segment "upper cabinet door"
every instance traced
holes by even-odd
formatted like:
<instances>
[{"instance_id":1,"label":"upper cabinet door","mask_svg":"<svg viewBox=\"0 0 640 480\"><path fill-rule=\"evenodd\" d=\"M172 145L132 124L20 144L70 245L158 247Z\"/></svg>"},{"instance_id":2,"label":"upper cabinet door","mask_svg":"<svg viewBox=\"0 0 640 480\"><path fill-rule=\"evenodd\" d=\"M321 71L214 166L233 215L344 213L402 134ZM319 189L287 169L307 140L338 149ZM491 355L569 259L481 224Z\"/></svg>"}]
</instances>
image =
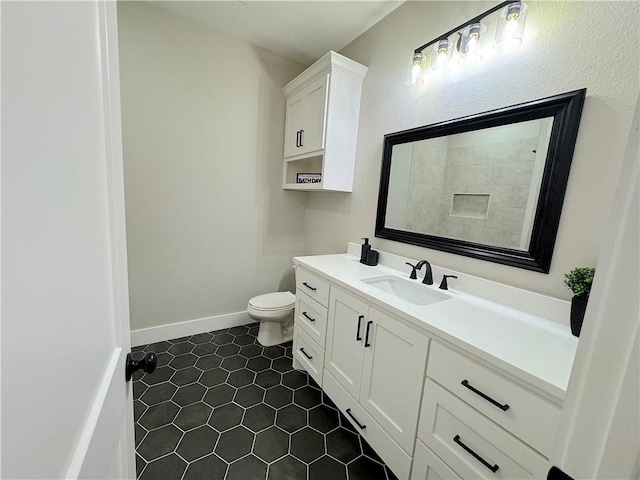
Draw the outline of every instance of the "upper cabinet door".
<instances>
[{"instance_id":1,"label":"upper cabinet door","mask_svg":"<svg viewBox=\"0 0 640 480\"><path fill-rule=\"evenodd\" d=\"M328 85L329 73L313 81L301 91L293 96L287 101L286 114L285 141L284 158L293 157L324 149Z\"/></svg>"},{"instance_id":2,"label":"upper cabinet door","mask_svg":"<svg viewBox=\"0 0 640 480\"><path fill-rule=\"evenodd\" d=\"M286 106L286 120L285 135L284 154L285 158L294 156L300 154L300 131L304 129L305 105L306 96L304 91L295 95L288 100Z\"/></svg>"},{"instance_id":3,"label":"upper cabinet door","mask_svg":"<svg viewBox=\"0 0 640 480\"><path fill-rule=\"evenodd\" d=\"M327 97L329 74L322 76L310 84L303 92L305 96L305 119L301 136L299 154L321 150L324 148L327 105Z\"/></svg>"},{"instance_id":4,"label":"upper cabinet door","mask_svg":"<svg viewBox=\"0 0 640 480\"><path fill-rule=\"evenodd\" d=\"M429 340L427 336L384 314L370 307L368 320L373 323L370 331L365 333L364 360L360 398L360 403L373 418L408 452L412 452L417 430L418 416L427 359Z\"/></svg>"},{"instance_id":5,"label":"upper cabinet door","mask_svg":"<svg viewBox=\"0 0 640 480\"><path fill-rule=\"evenodd\" d=\"M325 368L345 390L357 400L360 392L363 357L363 349L365 333L367 326L367 314L368 306L363 302L332 286L330 292L328 327L325 360Z\"/></svg>"}]
</instances>

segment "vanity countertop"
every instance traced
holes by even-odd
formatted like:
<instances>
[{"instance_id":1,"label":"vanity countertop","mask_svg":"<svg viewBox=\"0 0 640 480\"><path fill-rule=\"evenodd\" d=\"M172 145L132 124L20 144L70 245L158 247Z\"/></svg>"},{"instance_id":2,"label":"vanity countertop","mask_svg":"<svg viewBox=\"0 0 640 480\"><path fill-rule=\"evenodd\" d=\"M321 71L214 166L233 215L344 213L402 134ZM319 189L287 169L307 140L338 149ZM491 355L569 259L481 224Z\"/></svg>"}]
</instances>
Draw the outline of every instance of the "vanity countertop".
<instances>
[{"instance_id":1,"label":"vanity countertop","mask_svg":"<svg viewBox=\"0 0 640 480\"><path fill-rule=\"evenodd\" d=\"M346 254L294 257L294 263L307 269L350 291L364 296L373 304L493 364L516 377L523 380L561 402L564 398L577 348L577 338L572 335L568 327L550 321L479 297L451 289L445 292L438 289L437 283L425 287L450 295L450 299L427 305L414 305L382 291L360 280L385 275L408 278L408 274L382 265L373 267L361 264L358 257ZM421 280L412 280L419 284Z\"/></svg>"}]
</instances>

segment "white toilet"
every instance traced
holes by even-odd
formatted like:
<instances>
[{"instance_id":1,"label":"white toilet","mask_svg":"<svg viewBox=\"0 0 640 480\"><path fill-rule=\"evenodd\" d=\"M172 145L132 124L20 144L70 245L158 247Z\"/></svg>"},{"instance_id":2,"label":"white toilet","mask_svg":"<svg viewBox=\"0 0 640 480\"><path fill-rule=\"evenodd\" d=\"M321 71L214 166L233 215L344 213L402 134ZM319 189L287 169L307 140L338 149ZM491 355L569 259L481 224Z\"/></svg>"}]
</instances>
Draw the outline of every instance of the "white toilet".
<instances>
[{"instance_id":1,"label":"white toilet","mask_svg":"<svg viewBox=\"0 0 640 480\"><path fill-rule=\"evenodd\" d=\"M251 298L248 303L247 312L250 317L261 322L258 334L258 340L261 345L268 346L280 344L292 340L293 336L293 315L295 304L295 296L289 291L264 294Z\"/></svg>"}]
</instances>

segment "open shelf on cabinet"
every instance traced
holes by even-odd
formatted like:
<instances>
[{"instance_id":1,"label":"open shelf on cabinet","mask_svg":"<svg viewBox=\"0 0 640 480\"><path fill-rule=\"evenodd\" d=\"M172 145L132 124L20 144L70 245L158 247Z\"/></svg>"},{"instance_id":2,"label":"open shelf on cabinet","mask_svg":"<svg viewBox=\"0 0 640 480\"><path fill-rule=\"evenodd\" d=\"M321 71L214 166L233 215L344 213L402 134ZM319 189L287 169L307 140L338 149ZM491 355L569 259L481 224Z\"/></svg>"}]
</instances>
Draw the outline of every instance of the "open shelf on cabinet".
<instances>
[{"instance_id":1,"label":"open shelf on cabinet","mask_svg":"<svg viewBox=\"0 0 640 480\"><path fill-rule=\"evenodd\" d=\"M323 187L323 183L322 178L319 183L298 183L297 178L298 174L309 173L322 175L323 159L323 155L319 156L295 160L285 160L284 169L283 188L286 189L311 191L314 190L321 190Z\"/></svg>"}]
</instances>

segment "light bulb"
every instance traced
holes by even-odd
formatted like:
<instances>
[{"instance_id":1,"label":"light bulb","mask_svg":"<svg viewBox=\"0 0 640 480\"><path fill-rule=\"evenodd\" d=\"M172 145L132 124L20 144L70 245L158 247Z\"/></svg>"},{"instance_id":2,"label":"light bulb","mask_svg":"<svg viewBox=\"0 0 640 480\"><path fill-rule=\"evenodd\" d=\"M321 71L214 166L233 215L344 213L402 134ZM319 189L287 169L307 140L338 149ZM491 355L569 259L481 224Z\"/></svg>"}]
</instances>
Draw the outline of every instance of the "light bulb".
<instances>
[{"instance_id":1,"label":"light bulb","mask_svg":"<svg viewBox=\"0 0 640 480\"><path fill-rule=\"evenodd\" d=\"M438 74L448 72L450 71L450 65L451 47L451 43L448 39L444 39L439 41L434 45L435 55L435 59L433 63L433 71Z\"/></svg>"},{"instance_id":2,"label":"light bulb","mask_svg":"<svg viewBox=\"0 0 640 480\"><path fill-rule=\"evenodd\" d=\"M414 87L423 83L423 71L422 67L423 55L421 52L415 52L412 57L411 61L411 65L406 83L409 86Z\"/></svg>"},{"instance_id":3,"label":"light bulb","mask_svg":"<svg viewBox=\"0 0 640 480\"><path fill-rule=\"evenodd\" d=\"M500 16L494 44L494 49L499 51L511 49L520 45L522 41L524 26L526 19L527 5L522 2L517 2L509 5L503 9Z\"/></svg>"},{"instance_id":4,"label":"light bulb","mask_svg":"<svg viewBox=\"0 0 640 480\"><path fill-rule=\"evenodd\" d=\"M459 49L460 54L459 63L466 64L477 63L483 58L482 46L485 32L487 27L481 23L475 23L464 28L460 34Z\"/></svg>"}]
</instances>

